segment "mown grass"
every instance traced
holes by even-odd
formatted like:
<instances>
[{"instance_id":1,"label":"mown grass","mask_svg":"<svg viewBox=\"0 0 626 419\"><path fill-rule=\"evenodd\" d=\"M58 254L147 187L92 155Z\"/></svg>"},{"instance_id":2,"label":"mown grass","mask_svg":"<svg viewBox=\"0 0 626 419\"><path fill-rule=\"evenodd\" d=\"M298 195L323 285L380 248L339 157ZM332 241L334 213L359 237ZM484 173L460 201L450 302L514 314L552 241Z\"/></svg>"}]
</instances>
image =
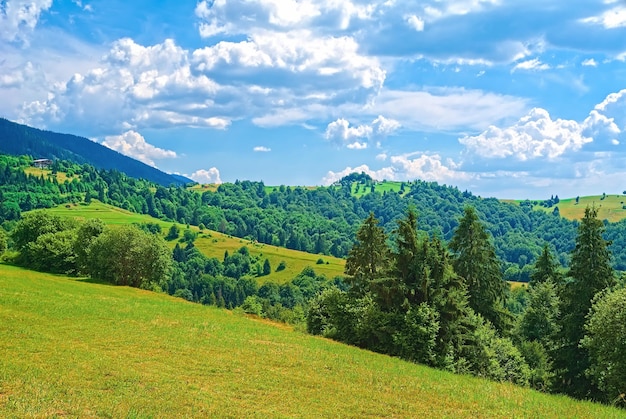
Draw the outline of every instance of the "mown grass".
<instances>
[{"instance_id":1,"label":"mown grass","mask_svg":"<svg viewBox=\"0 0 626 419\"><path fill-rule=\"evenodd\" d=\"M209 257L216 257L222 261L226 250L231 254L244 246L248 247L250 254L259 257L262 266L266 257L269 261L272 268L272 274L258 278L259 282L271 281L279 283L287 282L292 279L306 267L312 267L316 273L325 275L330 279L339 275L343 275L345 260L330 256L309 254L309 253L253 242L206 229L200 232L198 228L192 226L191 229L199 233L194 245L203 253ZM151 222L161 224L162 234L166 235L173 223L157 219L150 216L131 212L93 200L90 205L72 204L62 205L46 210L57 215L75 218L81 220L93 218L98 218L107 224L114 225ZM276 273L276 269L281 261L285 261L286 269ZM179 224L181 231L187 227ZM323 264L316 264L321 257ZM176 242L170 242L173 248Z\"/></svg>"},{"instance_id":2,"label":"mown grass","mask_svg":"<svg viewBox=\"0 0 626 419\"><path fill-rule=\"evenodd\" d=\"M626 195L612 195L600 195L579 197L578 201L574 198L560 199L558 205L560 216L570 220L579 220L583 218L586 207L595 206L598 210L598 218L602 220L606 219L610 222L616 222L620 221L626 217L626 209L623 208L626 203ZM541 205L534 205L532 209L543 211L551 214L554 210L555 206L548 208ZM524 200L501 200L505 202L513 203L518 205Z\"/></svg>"},{"instance_id":3,"label":"mown grass","mask_svg":"<svg viewBox=\"0 0 626 419\"><path fill-rule=\"evenodd\" d=\"M543 394L525 389L442 372L293 331L286 327L142 290L92 283L28 271L0 264L0 417L98 417L113 418L136 417L357 417L579 417L583 418L624 417L626 412L606 407Z\"/></svg>"}]
</instances>

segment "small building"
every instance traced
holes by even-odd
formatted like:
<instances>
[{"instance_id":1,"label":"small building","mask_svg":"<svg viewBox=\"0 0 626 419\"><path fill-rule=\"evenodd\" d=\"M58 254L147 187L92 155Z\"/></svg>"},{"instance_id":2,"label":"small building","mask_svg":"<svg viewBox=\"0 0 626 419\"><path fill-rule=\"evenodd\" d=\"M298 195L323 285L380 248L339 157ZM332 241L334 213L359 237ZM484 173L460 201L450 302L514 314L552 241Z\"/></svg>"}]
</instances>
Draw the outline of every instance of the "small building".
<instances>
[{"instance_id":1,"label":"small building","mask_svg":"<svg viewBox=\"0 0 626 419\"><path fill-rule=\"evenodd\" d=\"M47 169L53 164L52 160L48 159L36 159L32 161L32 166L35 167L42 169Z\"/></svg>"}]
</instances>

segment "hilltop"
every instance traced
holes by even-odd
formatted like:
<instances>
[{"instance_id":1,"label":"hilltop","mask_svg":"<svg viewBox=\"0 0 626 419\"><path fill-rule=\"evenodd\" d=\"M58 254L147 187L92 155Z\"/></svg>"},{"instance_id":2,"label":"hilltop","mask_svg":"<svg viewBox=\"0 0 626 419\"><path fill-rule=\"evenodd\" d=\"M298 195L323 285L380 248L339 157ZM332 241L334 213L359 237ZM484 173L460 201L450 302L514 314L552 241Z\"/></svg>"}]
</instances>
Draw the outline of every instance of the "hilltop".
<instances>
[{"instance_id":1,"label":"hilltop","mask_svg":"<svg viewBox=\"0 0 626 419\"><path fill-rule=\"evenodd\" d=\"M454 375L293 331L288 327L146 291L76 280L0 265L0 371L0 416L7 417L208 417L212 416L293 417L592 417L599 418L624 417L624 411L470 377Z\"/></svg>"}]
</instances>

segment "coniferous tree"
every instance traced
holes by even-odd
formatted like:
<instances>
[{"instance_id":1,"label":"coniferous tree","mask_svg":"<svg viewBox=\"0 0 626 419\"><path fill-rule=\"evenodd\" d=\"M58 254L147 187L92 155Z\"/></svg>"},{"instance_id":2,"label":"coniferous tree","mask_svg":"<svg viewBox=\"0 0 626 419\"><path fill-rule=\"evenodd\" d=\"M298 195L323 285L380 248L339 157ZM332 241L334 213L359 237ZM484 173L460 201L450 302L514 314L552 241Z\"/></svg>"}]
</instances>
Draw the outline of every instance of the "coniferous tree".
<instances>
[{"instance_id":1,"label":"coniferous tree","mask_svg":"<svg viewBox=\"0 0 626 419\"><path fill-rule=\"evenodd\" d=\"M597 293L615 284L614 270L611 266L611 255L608 248L609 243L602 237L605 228L603 222L597 218L597 209L593 207L587 207L579 228L568 274L568 280L562 294L562 314L561 318L562 330L559 335L558 346L555 351L555 368L557 376L556 389L579 398L598 397L598 391L586 375L586 371L590 365L587 351L579 345L584 335L584 326L586 317L592 305L592 300Z\"/></svg>"},{"instance_id":2,"label":"coniferous tree","mask_svg":"<svg viewBox=\"0 0 626 419\"><path fill-rule=\"evenodd\" d=\"M503 306L507 285L502 276L499 260L496 255L494 246L485 227L481 224L473 207L466 207L463 215L449 245L455 255L453 265L456 273L464 279L467 285L469 296L469 304L472 309L488 320L502 333L510 327L510 315Z\"/></svg>"},{"instance_id":3,"label":"coniferous tree","mask_svg":"<svg viewBox=\"0 0 626 419\"><path fill-rule=\"evenodd\" d=\"M560 285L563 279L560 271L559 270L559 265L554 258L549 248L548 244L545 244L541 254L535 263L533 273L531 274L530 285L533 286L546 281L551 280L556 285Z\"/></svg>"},{"instance_id":4,"label":"coniferous tree","mask_svg":"<svg viewBox=\"0 0 626 419\"><path fill-rule=\"evenodd\" d=\"M387 275L389 270L390 261L389 254L390 252L386 242L387 237L382 228L378 226L378 221L372 212L357 231L356 238L356 242L350 251L346 261L345 272L348 276L347 281L351 286L353 291L358 294L362 294L366 292L371 282Z\"/></svg>"}]
</instances>

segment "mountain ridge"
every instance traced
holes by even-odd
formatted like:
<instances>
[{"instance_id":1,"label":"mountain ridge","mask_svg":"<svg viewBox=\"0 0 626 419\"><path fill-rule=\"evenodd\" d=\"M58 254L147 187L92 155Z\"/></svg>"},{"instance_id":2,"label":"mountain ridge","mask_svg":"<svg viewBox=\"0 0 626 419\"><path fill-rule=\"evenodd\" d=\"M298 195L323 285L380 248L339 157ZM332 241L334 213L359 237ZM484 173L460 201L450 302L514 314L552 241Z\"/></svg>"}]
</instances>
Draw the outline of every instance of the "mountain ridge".
<instances>
[{"instance_id":1,"label":"mountain ridge","mask_svg":"<svg viewBox=\"0 0 626 419\"><path fill-rule=\"evenodd\" d=\"M81 136L44 130L17 123L4 118L0 118L0 152L13 155L29 155L36 159L38 158L71 160L79 164L89 164L99 169L109 170L114 169L136 178L142 178L164 186L176 185L182 186L193 181L182 176L169 174Z\"/></svg>"}]
</instances>

